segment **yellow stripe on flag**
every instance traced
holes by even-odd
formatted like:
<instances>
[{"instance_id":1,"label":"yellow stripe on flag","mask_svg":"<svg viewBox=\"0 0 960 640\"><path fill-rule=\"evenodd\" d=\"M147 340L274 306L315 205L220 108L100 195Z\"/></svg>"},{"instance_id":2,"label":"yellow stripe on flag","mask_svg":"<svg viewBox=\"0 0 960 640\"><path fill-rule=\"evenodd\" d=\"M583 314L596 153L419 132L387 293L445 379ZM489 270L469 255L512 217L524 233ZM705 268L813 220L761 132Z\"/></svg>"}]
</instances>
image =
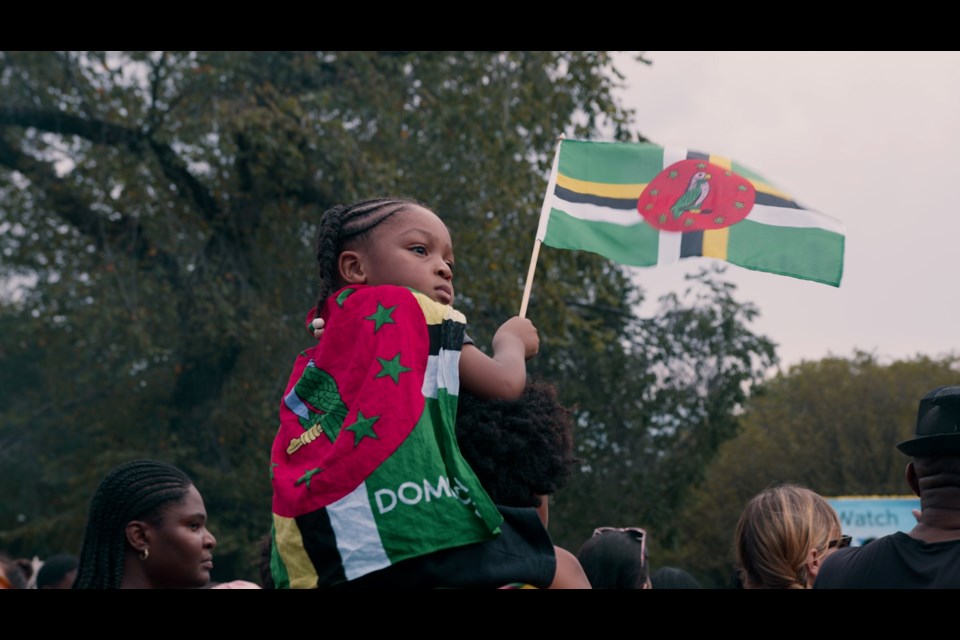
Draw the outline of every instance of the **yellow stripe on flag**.
<instances>
[{"instance_id":1,"label":"yellow stripe on flag","mask_svg":"<svg viewBox=\"0 0 960 640\"><path fill-rule=\"evenodd\" d=\"M761 181L748 178L749 177L744 176L745 179L752 184L756 191L776 196L791 201L793 200L792 196L784 192L779 189Z\"/></svg>"},{"instance_id":2,"label":"yellow stripe on flag","mask_svg":"<svg viewBox=\"0 0 960 640\"><path fill-rule=\"evenodd\" d=\"M769 184L760 180L753 179L745 175L743 177L748 180L756 190L756 191L772 195L788 200L793 200L792 196ZM721 156L709 155L709 161L710 163L732 171L732 160Z\"/></svg>"},{"instance_id":3,"label":"yellow stripe on flag","mask_svg":"<svg viewBox=\"0 0 960 640\"><path fill-rule=\"evenodd\" d=\"M433 300L421 292L415 291L411 291L420 305L428 325L433 325L440 324L445 320L451 320L462 324L466 324L466 320L465 315L449 306Z\"/></svg>"},{"instance_id":4,"label":"yellow stripe on flag","mask_svg":"<svg viewBox=\"0 0 960 640\"><path fill-rule=\"evenodd\" d=\"M290 588L316 588L318 580L318 576L304 546L301 533L295 519L283 517L273 514L275 533L275 542L284 564L290 581Z\"/></svg>"},{"instance_id":5,"label":"yellow stripe on flag","mask_svg":"<svg viewBox=\"0 0 960 640\"><path fill-rule=\"evenodd\" d=\"M732 170L732 161L729 159L720 156L710 155L709 160L710 163L721 167L728 170Z\"/></svg>"},{"instance_id":6,"label":"yellow stripe on flag","mask_svg":"<svg viewBox=\"0 0 960 640\"><path fill-rule=\"evenodd\" d=\"M621 199L638 199L648 183L622 184L607 184L575 179L558 173L557 178L557 185L574 192L589 195Z\"/></svg>"},{"instance_id":7,"label":"yellow stripe on flag","mask_svg":"<svg viewBox=\"0 0 960 640\"><path fill-rule=\"evenodd\" d=\"M708 230L703 231L702 250L702 256L727 260L727 251L729 236L729 227L720 229Z\"/></svg>"}]
</instances>

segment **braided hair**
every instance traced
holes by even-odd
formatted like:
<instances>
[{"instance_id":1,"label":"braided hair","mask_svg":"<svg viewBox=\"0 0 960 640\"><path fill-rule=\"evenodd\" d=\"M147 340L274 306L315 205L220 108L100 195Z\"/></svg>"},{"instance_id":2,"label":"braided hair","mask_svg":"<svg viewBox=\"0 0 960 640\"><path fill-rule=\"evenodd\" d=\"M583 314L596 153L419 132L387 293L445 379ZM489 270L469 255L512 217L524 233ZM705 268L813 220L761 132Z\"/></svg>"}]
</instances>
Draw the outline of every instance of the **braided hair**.
<instances>
[{"instance_id":1,"label":"braided hair","mask_svg":"<svg viewBox=\"0 0 960 640\"><path fill-rule=\"evenodd\" d=\"M125 527L132 520L145 520L158 527L162 524L163 513L168 504L183 501L193 483L183 471L170 464L152 460L137 460L115 467L101 481L92 498L73 589L119 589L123 577L125 553L127 545Z\"/></svg>"},{"instance_id":2,"label":"braided hair","mask_svg":"<svg viewBox=\"0 0 960 640\"><path fill-rule=\"evenodd\" d=\"M412 205L425 206L415 200L399 198L377 198L358 201L348 205L337 205L325 211L322 215L316 244L320 283L317 304L318 313L327 297L338 289L338 257L349 243L358 243L366 241L369 237L369 232L388 218Z\"/></svg>"}]
</instances>

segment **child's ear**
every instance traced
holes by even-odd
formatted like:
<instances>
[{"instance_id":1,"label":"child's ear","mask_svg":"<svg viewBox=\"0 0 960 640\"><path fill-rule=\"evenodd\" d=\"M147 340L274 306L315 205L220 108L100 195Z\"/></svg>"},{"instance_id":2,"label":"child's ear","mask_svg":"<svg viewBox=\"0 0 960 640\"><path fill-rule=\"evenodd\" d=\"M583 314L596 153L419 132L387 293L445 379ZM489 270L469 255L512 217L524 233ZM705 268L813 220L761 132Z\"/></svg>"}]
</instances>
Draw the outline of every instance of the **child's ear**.
<instances>
[{"instance_id":1,"label":"child's ear","mask_svg":"<svg viewBox=\"0 0 960 640\"><path fill-rule=\"evenodd\" d=\"M363 267L362 259L359 253L352 251L343 251L338 258L338 269L341 280L348 284L365 284L367 279Z\"/></svg>"}]
</instances>

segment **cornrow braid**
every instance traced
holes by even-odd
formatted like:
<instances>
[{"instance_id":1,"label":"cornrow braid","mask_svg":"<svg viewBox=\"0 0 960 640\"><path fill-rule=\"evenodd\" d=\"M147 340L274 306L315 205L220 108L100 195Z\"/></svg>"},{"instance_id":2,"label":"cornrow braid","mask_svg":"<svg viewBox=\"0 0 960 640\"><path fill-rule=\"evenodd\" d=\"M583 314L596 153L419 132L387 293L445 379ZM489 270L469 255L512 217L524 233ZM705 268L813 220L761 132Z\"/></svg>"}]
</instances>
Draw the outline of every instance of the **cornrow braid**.
<instances>
[{"instance_id":1,"label":"cornrow braid","mask_svg":"<svg viewBox=\"0 0 960 640\"><path fill-rule=\"evenodd\" d=\"M123 574L126 543L125 525L134 520L145 520L156 526L160 526L164 508L170 503L182 501L193 483L181 469L167 463L150 460L137 460L115 467L100 482L92 498L81 550L77 575L73 589L120 589Z\"/></svg>"},{"instance_id":2,"label":"cornrow braid","mask_svg":"<svg viewBox=\"0 0 960 640\"><path fill-rule=\"evenodd\" d=\"M337 266L338 258L346 243L352 241L363 241L371 230L395 214L412 205L425 206L415 200L399 198L378 198L358 201L348 205L337 205L324 212L322 216L316 244L320 283L317 304L318 313L328 296L337 289Z\"/></svg>"}]
</instances>

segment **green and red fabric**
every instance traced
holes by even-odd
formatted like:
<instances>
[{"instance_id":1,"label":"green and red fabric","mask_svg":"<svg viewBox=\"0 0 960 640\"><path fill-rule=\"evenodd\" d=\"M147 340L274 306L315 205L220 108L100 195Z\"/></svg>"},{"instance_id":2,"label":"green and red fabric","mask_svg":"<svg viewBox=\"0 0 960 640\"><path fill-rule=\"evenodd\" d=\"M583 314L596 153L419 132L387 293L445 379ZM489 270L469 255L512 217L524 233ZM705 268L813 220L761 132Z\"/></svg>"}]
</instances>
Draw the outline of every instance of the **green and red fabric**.
<instances>
[{"instance_id":1,"label":"green and red fabric","mask_svg":"<svg viewBox=\"0 0 960 640\"><path fill-rule=\"evenodd\" d=\"M308 588L334 586L409 558L494 538L503 519L460 453L454 434L459 378L459 360L466 320L459 312L410 289L393 286L356 286L343 289L329 298L320 313L327 325L321 341L297 357L280 409L280 425L271 453L274 553L271 566L277 588Z\"/></svg>"}]
</instances>

